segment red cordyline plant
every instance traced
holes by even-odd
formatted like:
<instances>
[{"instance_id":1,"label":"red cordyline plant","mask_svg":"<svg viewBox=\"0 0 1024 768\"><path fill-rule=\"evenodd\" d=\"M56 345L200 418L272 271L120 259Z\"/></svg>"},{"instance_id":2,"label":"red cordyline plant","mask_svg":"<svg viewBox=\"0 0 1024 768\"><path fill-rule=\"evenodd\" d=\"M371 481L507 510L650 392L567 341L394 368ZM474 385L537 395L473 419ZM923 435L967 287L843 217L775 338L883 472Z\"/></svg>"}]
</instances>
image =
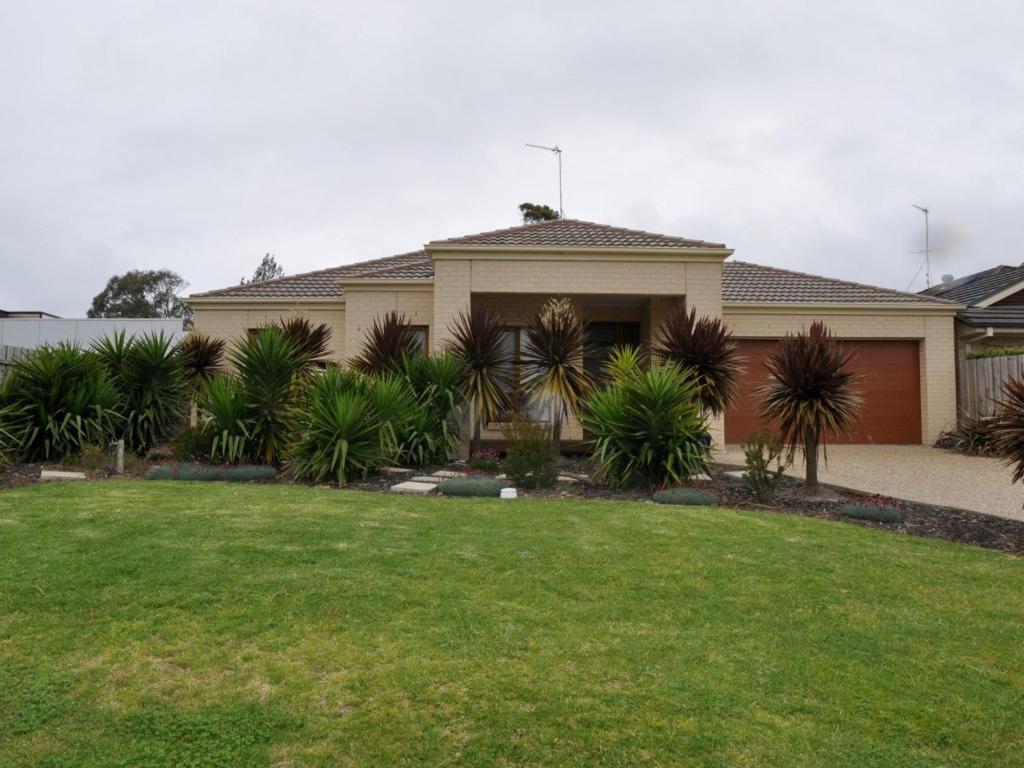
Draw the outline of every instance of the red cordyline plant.
<instances>
[{"instance_id":1,"label":"red cordyline plant","mask_svg":"<svg viewBox=\"0 0 1024 768\"><path fill-rule=\"evenodd\" d=\"M1014 467L1013 482L1020 482L1024 477L1024 381L1017 379L1011 379L1004 385L1003 398L997 404L999 408L991 428L993 445L997 453L1003 457L1009 465Z\"/></svg>"},{"instance_id":2,"label":"red cordyline plant","mask_svg":"<svg viewBox=\"0 0 1024 768\"><path fill-rule=\"evenodd\" d=\"M522 381L526 394L535 402L549 405L551 409L552 441L556 456L560 450L562 420L570 414L577 415L592 387L590 378L583 366L583 357L586 345L586 327L568 299L551 299L525 329L525 341L518 360L522 373Z\"/></svg>"},{"instance_id":3,"label":"red cordyline plant","mask_svg":"<svg viewBox=\"0 0 1024 768\"><path fill-rule=\"evenodd\" d=\"M741 370L741 359L738 353L738 347L720 318L697 317L695 308L687 312L684 306L676 306L668 315L657 332L654 345L654 354L664 360L674 362L691 372L697 386L697 396L704 412L716 416L722 415L733 399L736 379Z\"/></svg>"},{"instance_id":4,"label":"red cordyline plant","mask_svg":"<svg viewBox=\"0 0 1024 768\"><path fill-rule=\"evenodd\" d=\"M394 311L390 311L376 318L368 332L360 355L351 361L354 368L364 373L371 374L391 373L401 369L404 358L416 354L418 350L417 340L404 314Z\"/></svg>"},{"instance_id":5,"label":"red cordyline plant","mask_svg":"<svg viewBox=\"0 0 1024 768\"><path fill-rule=\"evenodd\" d=\"M179 345L178 352L182 362L182 371L187 382L194 391L198 391L204 382L212 378L221 370L226 346L226 341L222 339L214 339L200 332L192 331L186 335Z\"/></svg>"},{"instance_id":6,"label":"red cordyline plant","mask_svg":"<svg viewBox=\"0 0 1024 768\"><path fill-rule=\"evenodd\" d=\"M332 330L325 324L321 323L315 325L305 317L294 316L279 321L275 324L281 331L285 338L293 344L300 361L301 368L305 370L316 367L322 367L327 361Z\"/></svg>"},{"instance_id":7,"label":"red cordyline plant","mask_svg":"<svg viewBox=\"0 0 1024 768\"><path fill-rule=\"evenodd\" d=\"M858 378L848 367L852 353L832 336L827 327L821 322L814 322L808 332L786 335L765 362L769 377L767 382L758 392L761 402L762 415L769 420L777 420L780 440L787 448L787 458L791 462L797 449L802 450L806 468L805 486L809 489L817 488L818 452L828 435L849 433L854 427L862 400L854 389Z\"/></svg>"},{"instance_id":8,"label":"red cordyline plant","mask_svg":"<svg viewBox=\"0 0 1024 768\"><path fill-rule=\"evenodd\" d=\"M512 363L503 344L503 324L499 315L478 307L460 313L449 329L451 337L445 348L462 363L464 370L464 397L470 404L474 422L471 453L479 453L482 427L484 423L496 421L509 405L508 389L512 380Z\"/></svg>"}]
</instances>

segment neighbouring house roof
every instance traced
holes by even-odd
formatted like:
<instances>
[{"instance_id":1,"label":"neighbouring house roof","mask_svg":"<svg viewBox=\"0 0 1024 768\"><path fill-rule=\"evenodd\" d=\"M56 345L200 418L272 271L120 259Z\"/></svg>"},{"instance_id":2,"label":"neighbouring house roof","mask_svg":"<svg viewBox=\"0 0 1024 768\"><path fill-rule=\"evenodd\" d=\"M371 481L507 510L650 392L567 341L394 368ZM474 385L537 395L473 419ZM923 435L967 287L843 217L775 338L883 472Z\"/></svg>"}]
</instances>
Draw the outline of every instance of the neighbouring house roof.
<instances>
[{"instance_id":1,"label":"neighbouring house roof","mask_svg":"<svg viewBox=\"0 0 1024 768\"><path fill-rule=\"evenodd\" d=\"M739 261L728 261L723 264L723 303L769 303L912 304L933 305L951 303L946 300L831 278Z\"/></svg>"},{"instance_id":2,"label":"neighbouring house roof","mask_svg":"<svg viewBox=\"0 0 1024 768\"><path fill-rule=\"evenodd\" d=\"M559 219L453 238L431 241L427 246L462 245L559 248L724 248L724 244L703 241L605 225L573 219Z\"/></svg>"},{"instance_id":3,"label":"neighbouring house roof","mask_svg":"<svg viewBox=\"0 0 1024 768\"><path fill-rule=\"evenodd\" d=\"M944 282L923 290L922 294L949 299L971 306L978 304L1024 281L1024 265L1020 266L999 265L995 267L960 278L949 283Z\"/></svg>"},{"instance_id":4,"label":"neighbouring house roof","mask_svg":"<svg viewBox=\"0 0 1024 768\"><path fill-rule=\"evenodd\" d=\"M968 308L957 313L957 319L970 326L977 327L1005 327L1024 328L1024 305L997 306L981 308Z\"/></svg>"}]
</instances>

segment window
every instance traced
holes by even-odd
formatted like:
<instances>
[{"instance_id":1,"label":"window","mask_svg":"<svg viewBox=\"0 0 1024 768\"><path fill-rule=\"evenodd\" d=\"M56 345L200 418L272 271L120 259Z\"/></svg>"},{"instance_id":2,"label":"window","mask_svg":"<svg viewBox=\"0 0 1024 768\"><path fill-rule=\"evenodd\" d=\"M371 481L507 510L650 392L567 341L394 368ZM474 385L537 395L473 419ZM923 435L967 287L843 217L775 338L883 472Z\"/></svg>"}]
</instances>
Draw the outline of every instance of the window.
<instances>
[{"instance_id":1,"label":"window","mask_svg":"<svg viewBox=\"0 0 1024 768\"><path fill-rule=\"evenodd\" d=\"M429 352L429 327L424 325L419 326L410 326L410 330L416 342L417 350L417 354L424 356Z\"/></svg>"},{"instance_id":2,"label":"window","mask_svg":"<svg viewBox=\"0 0 1024 768\"><path fill-rule=\"evenodd\" d=\"M502 387L511 402L511 408L499 416L500 421L508 421L518 411L532 421L549 421L549 405L533 401L523 393L521 383L521 372L518 365L510 361L510 382ZM504 355L511 361L518 360L524 345L528 343L522 328L509 328L502 331L501 336Z\"/></svg>"}]
</instances>

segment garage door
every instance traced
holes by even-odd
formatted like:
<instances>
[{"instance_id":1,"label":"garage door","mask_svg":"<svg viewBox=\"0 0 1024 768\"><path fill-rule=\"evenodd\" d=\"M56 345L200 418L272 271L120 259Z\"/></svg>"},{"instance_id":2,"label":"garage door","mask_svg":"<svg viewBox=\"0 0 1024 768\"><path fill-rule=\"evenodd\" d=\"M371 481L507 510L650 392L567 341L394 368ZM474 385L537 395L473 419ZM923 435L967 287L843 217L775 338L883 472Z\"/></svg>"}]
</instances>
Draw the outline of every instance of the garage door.
<instances>
[{"instance_id":1,"label":"garage door","mask_svg":"<svg viewBox=\"0 0 1024 768\"><path fill-rule=\"evenodd\" d=\"M836 438L830 442L908 444L921 443L921 431L919 346L917 341L844 341L853 353L850 367L862 376L858 386L864 401L855 431L850 438ZM764 426L759 416L755 392L768 378L763 359L776 348L777 342L772 340L741 340L739 344L746 370L739 378L736 400L725 416L726 443L742 443L751 434Z\"/></svg>"}]
</instances>

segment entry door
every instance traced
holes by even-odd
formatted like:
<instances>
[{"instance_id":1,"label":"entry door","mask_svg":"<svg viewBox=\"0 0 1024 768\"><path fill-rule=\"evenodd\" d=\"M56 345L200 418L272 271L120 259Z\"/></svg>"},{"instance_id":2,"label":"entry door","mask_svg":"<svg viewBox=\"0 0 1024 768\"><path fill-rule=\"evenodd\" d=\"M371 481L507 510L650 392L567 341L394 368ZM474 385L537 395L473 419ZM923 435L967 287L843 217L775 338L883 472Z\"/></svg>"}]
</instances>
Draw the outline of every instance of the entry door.
<instances>
[{"instance_id":1,"label":"entry door","mask_svg":"<svg viewBox=\"0 0 1024 768\"><path fill-rule=\"evenodd\" d=\"M602 366L616 346L629 345L639 345L640 337L640 324L636 322L593 322L588 324L587 339L587 350L584 357L584 366L595 382L600 382L603 378L601 371Z\"/></svg>"}]
</instances>

